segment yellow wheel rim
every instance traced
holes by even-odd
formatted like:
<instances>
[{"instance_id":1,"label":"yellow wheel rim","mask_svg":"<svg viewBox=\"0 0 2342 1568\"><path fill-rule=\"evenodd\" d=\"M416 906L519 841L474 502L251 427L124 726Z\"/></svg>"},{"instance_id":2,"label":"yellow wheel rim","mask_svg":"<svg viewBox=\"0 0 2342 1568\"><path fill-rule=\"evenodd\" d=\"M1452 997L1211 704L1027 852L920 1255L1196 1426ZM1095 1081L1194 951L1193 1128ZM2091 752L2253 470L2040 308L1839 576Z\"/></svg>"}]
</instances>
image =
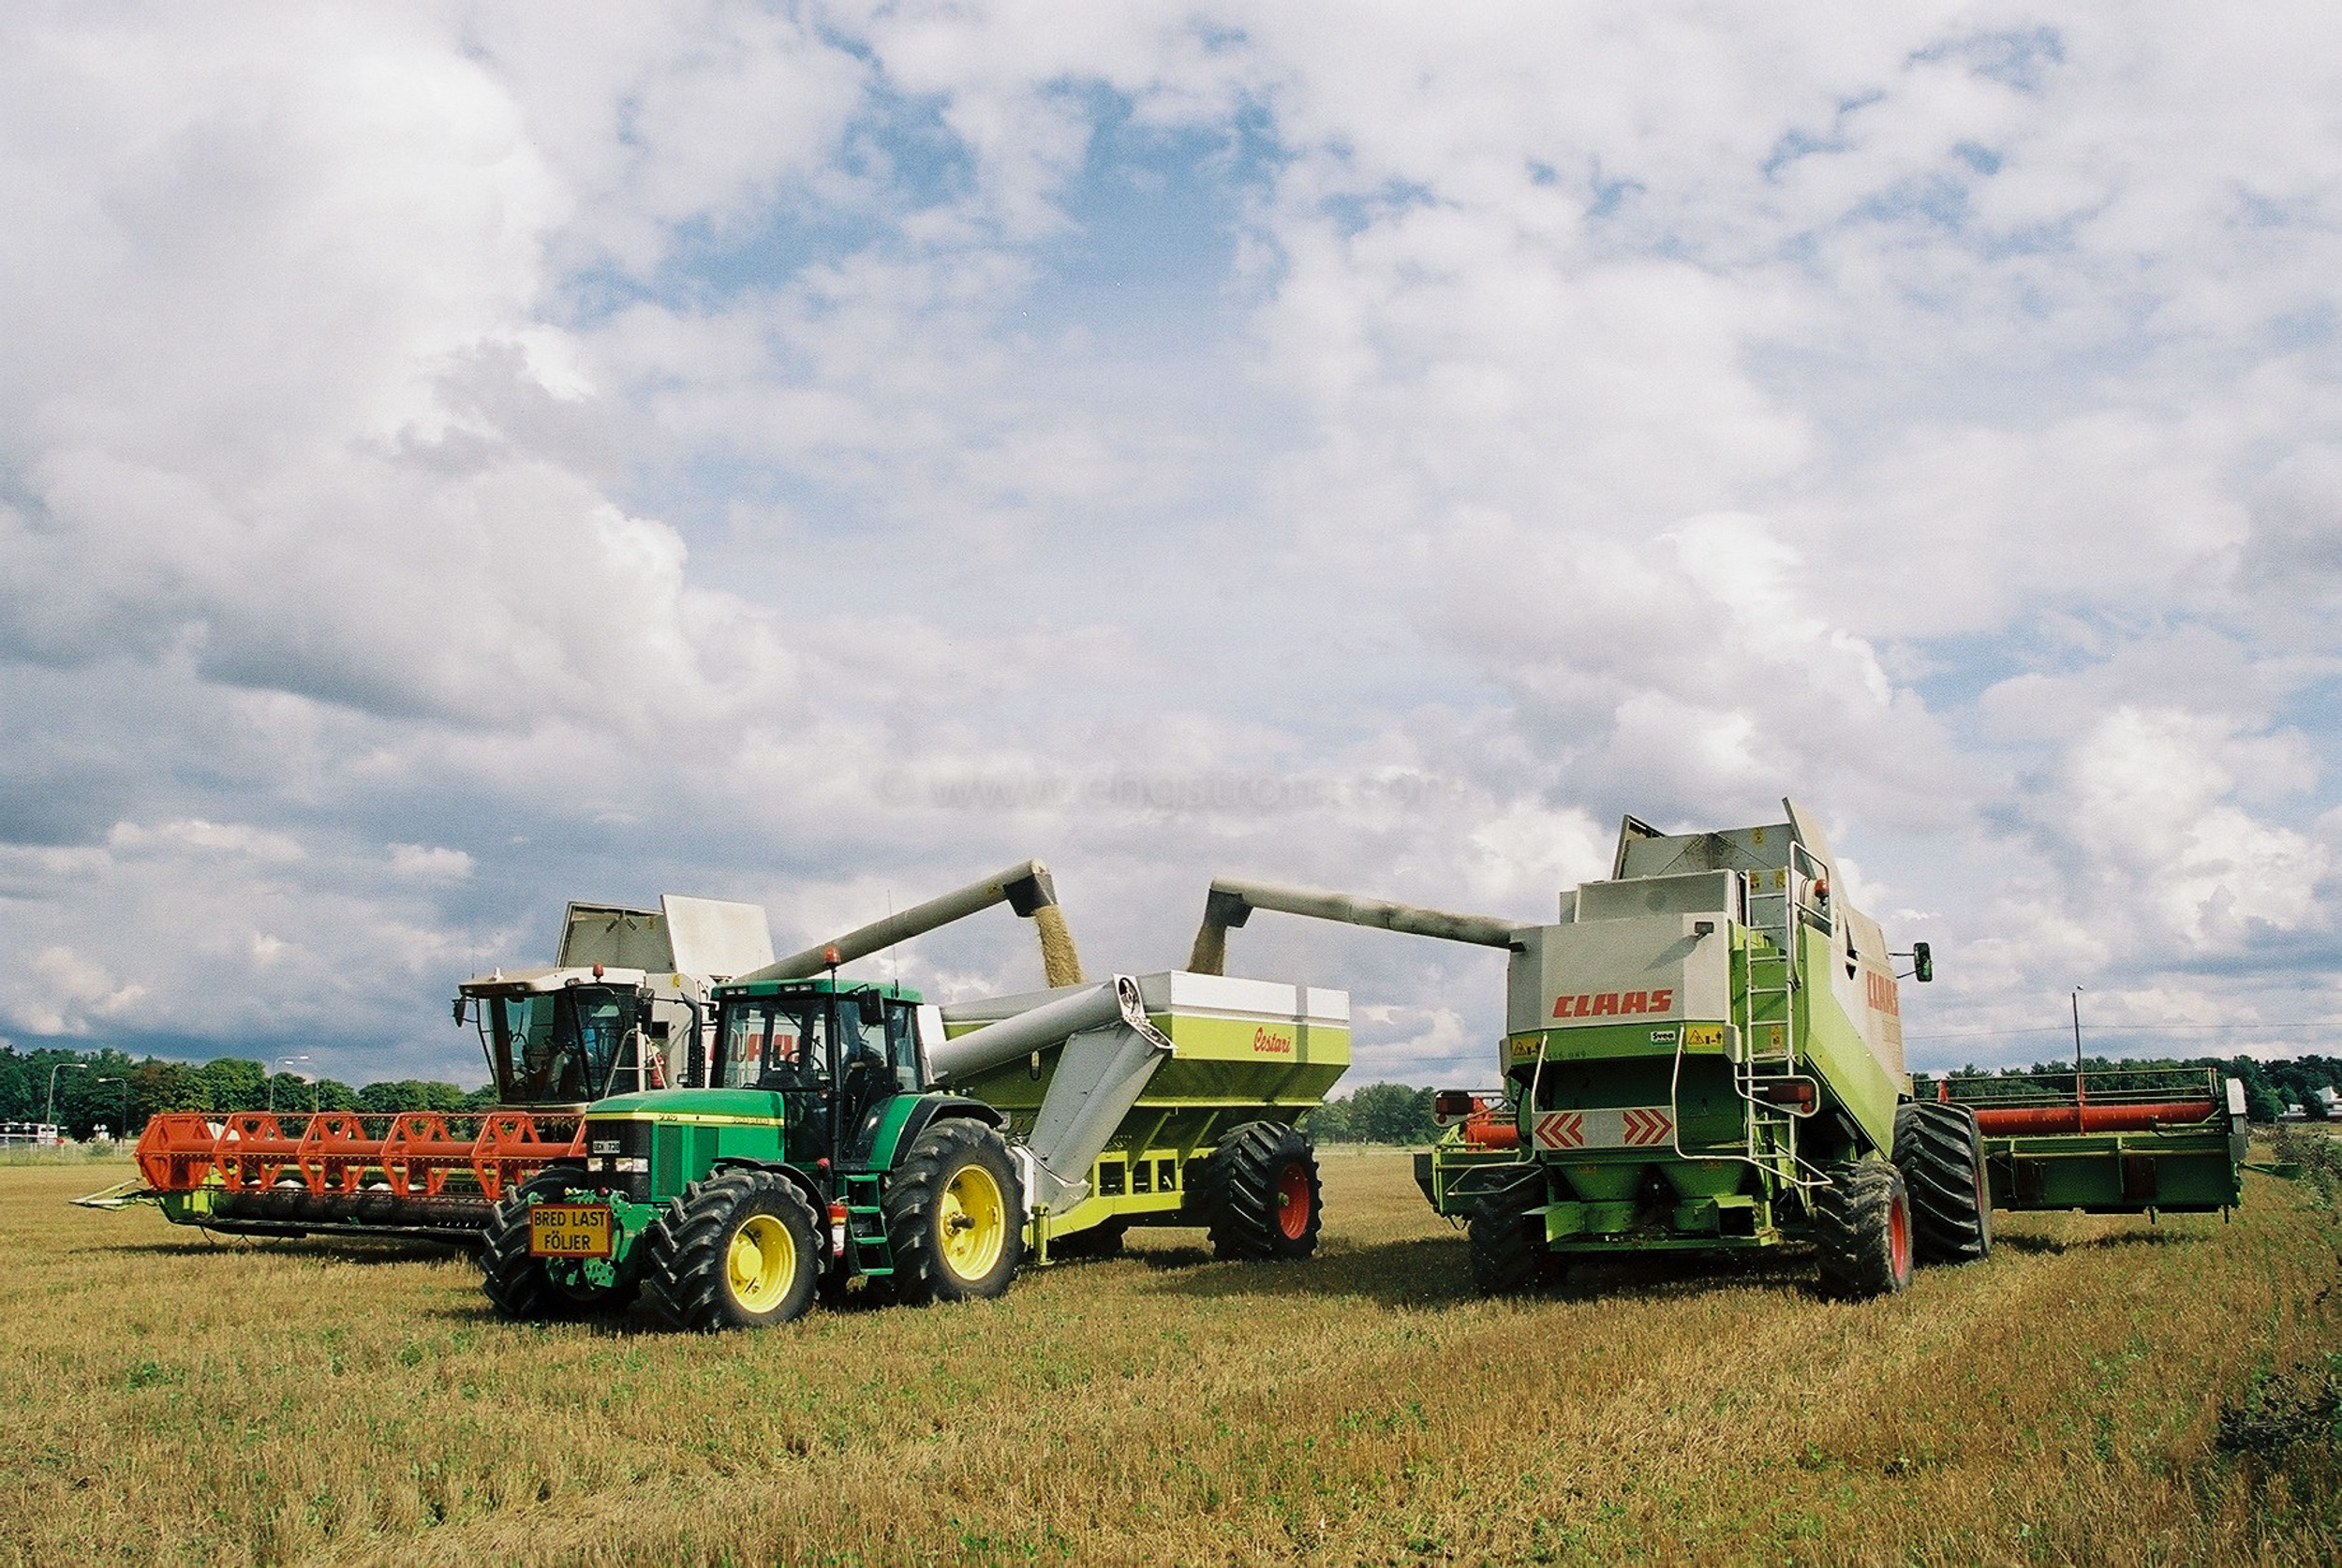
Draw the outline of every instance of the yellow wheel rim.
<instances>
[{"instance_id":1,"label":"yellow wheel rim","mask_svg":"<svg viewBox=\"0 0 2342 1568\"><path fill-rule=\"evenodd\" d=\"M944 1188L940 1207L941 1249L943 1262L956 1277L967 1281L980 1279L989 1273L1001 1256L1007 1238L1007 1207L1001 1186L987 1170L971 1163L957 1170Z\"/></svg>"},{"instance_id":2,"label":"yellow wheel rim","mask_svg":"<svg viewBox=\"0 0 2342 1568\"><path fill-rule=\"evenodd\" d=\"M797 1242L778 1217L761 1213L749 1216L733 1236L727 1250L726 1269L732 1294L742 1309L760 1315L781 1303L795 1277L797 1265Z\"/></svg>"}]
</instances>

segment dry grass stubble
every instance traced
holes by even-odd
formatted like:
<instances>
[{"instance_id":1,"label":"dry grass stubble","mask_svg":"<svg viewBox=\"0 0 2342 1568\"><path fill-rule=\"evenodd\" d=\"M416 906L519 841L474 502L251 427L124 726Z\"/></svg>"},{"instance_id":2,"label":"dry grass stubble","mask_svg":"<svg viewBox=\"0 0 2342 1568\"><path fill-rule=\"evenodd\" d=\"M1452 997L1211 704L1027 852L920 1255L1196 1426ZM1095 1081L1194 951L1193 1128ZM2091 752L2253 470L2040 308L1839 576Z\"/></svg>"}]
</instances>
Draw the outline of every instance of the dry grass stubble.
<instances>
[{"instance_id":1,"label":"dry grass stubble","mask_svg":"<svg viewBox=\"0 0 2342 1568\"><path fill-rule=\"evenodd\" d=\"M1190 1232L1142 1233L1129 1256L1028 1275L1002 1301L967 1309L826 1312L778 1332L699 1339L618 1326L512 1327L488 1315L468 1261L319 1243L212 1244L147 1212L94 1216L63 1201L96 1183L89 1167L0 1169L0 1229L18 1265L0 1280L0 1399L13 1440L1 1465L0 1561L147 1561L510 1562L1337 1561L2308 1562L2334 1559L2342 1474L2330 1445L2231 1460L2213 1449L2217 1416L2253 1380L2342 1347L2336 1228L2294 1188L2257 1178L2236 1221L2013 1218L1991 1264L1923 1275L1904 1298L1853 1307L1817 1300L1794 1259L1742 1271L1630 1262L1584 1269L1569 1288L1524 1304L1473 1299L1460 1237L1426 1211L1396 1155L1327 1156L1328 1230L1321 1257L1290 1268L1212 1263Z\"/></svg>"}]
</instances>

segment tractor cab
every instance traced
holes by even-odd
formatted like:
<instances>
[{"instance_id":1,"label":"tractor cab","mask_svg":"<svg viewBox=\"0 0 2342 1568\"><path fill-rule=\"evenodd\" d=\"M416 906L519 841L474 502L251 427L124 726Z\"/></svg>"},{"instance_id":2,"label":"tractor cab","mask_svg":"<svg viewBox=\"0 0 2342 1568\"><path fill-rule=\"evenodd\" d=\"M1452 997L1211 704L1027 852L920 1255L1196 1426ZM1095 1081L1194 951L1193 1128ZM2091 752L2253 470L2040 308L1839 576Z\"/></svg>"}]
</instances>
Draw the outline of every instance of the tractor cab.
<instances>
[{"instance_id":1,"label":"tractor cab","mask_svg":"<svg viewBox=\"0 0 2342 1568\"><path fill-rule=\"evenodd\" d=\"M781 1093L796 1102L788 1120L810 1133L810 1143L828 1158L843 1158L868 1147L889 1101L900 1094L916 1094L924 1088L917 994L897 985L840 984L827 979L754 984L720 994L710 1087Z\"/></svg>"}]
</instances>

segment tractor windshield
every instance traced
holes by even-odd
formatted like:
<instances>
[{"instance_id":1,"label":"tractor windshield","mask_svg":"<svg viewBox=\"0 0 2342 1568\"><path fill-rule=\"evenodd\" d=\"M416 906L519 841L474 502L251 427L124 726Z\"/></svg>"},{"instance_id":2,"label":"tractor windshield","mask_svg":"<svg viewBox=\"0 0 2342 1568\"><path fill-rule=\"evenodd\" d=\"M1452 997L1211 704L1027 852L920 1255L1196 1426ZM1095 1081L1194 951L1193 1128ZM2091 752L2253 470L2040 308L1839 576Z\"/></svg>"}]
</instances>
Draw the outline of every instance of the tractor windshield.
<instances>
[{"instance_id":1,"label":"tractor windshield","mask_svg":"<svg viewBox=\"0 0 2342 1568\"><path fill-rule=\"evenodd\" d=\"M516 1104L581 1102L598 1099L608 1090L634 1022L635 998L630 990L606 986L575 985L550 992L516 991L479 998L493 1070L505 1102Z\"/></svg>"},{"instance_id":2,"label":"tractor windshield","mask_svg":"<svg viewBox=\"0 0 2342 1568\"><path fill-rule=\"evenodd\" d=\"M817 1087L828 1081L831 1069L829 1028L832 1003L826 995L808 995L728 998L723 1005L717 1083L731 1087L800 1088Z\"/></svg>"}]
</instances>

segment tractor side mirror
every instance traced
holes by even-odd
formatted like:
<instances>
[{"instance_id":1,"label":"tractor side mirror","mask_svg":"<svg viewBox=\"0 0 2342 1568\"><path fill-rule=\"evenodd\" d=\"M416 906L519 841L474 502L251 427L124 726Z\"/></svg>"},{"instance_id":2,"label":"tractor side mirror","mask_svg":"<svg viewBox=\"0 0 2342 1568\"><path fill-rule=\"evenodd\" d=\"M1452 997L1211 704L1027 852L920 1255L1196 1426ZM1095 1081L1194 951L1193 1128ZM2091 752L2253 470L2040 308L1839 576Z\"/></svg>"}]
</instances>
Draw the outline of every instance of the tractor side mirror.
<instances>
[{"instance_id":1,"label":"tractor side mirror","mask_svg":"<svg viewBox=\"0 0 2342 1568\"><path fill-rule=\"evenodd\" d=\"M453 1023L460 1028L466 1021L466 998L459 995L453 999L452 1008Z\"/></svg>"},{"instance_id":2,"label":"tractor side mirror","mask_svg":"<svg viewBox=\"0 0 2342 1568\"><path fill-rule=\"evenodd\" d=\"M877 991L864 991L855 997L860 1022L867 1027L877 1027L882 1024L884 1015L883 999Z\"/></svg>"},{"instance_id":3,"label":"tractor side mirror","mask_svg":"<svg viewBox=\"0 0 2342 1568\"><path fill-rule=\"evenodd\" d=\"M1930 945L1924 941L1919 941L1914 944L1913 954L1915 966L1914 978L1920 983L1930 983L1933 979L1933 965Z\"/></svg>"}]
</instances>

